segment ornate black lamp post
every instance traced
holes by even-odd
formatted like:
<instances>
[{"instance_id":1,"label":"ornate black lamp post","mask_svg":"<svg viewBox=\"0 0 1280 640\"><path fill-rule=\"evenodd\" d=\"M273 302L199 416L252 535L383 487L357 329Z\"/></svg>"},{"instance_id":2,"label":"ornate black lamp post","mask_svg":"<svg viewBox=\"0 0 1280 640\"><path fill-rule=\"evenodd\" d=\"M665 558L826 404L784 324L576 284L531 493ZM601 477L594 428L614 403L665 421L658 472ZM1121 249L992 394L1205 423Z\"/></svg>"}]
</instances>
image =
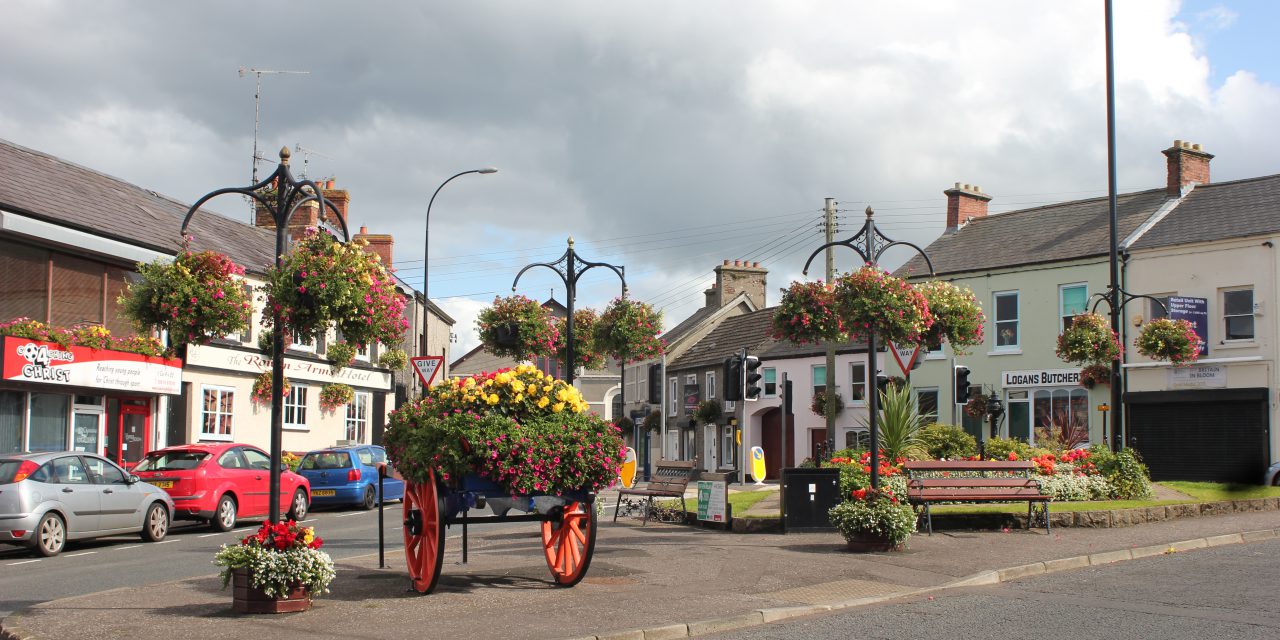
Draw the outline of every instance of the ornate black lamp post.
<instances>
[{"instance_id":1,"label":"ornate black lamp post","mask_svg":"<svg viewBox=\"0 0 1280 640\"><path fill-rule=\"evenodd\" d=\"M245 187L233 187L218 189L203 196L190 207L183 221L181 232L185 238L191 218L205 202L223 194L239 194L252 198L269 213L276 228L275 256L277 269L283 264L283 257L288 245L288 222L299 207L308 202L317 202L322 213L327 207L340 227L344 241L349 241L350 237L345 219L331 202L325 200L321 189L310 179L295 180L288 166L290 151L285 146L279 153L280 161L275 171L261 182ZM282 444L282 418L284 367L284 341L280 315L277 310L273 316L271 430L271 469L269 494L270 504L270 522L278 522L280 518L279 505ZM274 195L265 191L269 186L275 189Z\"/></svg>"},{"instance_id":2,"label":"ornate black lamp post","mask_svg":"<svg viewBox=\"0 0 1280 640\"><path fill-rule=\"evenodd\" d=\"M903 241L894 241L883 234L877 229L873 219L874 212L870 206L865 209L866 221L862 229L856 234L845 240L826 243L814 251L805 263L803 274L806 275L813 259L821 252L829 247L842 246L850 248L861 257L867 266L878 267L878 261L885 251L894 246L907 246L916 250L925 260L931 276L935 275L932 263L927 253L915 244ZM871 484L873 488L879 489L879 458L878 391L872 391L868 405L870 416ZM868 354L868 377L873 379L877 371L877 349L874 329L868 329L866 335ZM826 451L835 451L835 434L833 429L827 436ZM833 372L827 372L830 377Z\"/></svg>"},{"instance_id":3,"label":"ornate black lamp post","mask_svg":"<svg viewBox=\"0 0 1280 640\"><path fill-rule=\"evenodd\" d=\"M539 266L550 268L558 274L565 285L567 301L566 338L566 381L571 387L573 383L576 357L574 335L574 309L576 294L576 285L582 274L594 267L605 267L610 269L620 277L622 288L622 294L625 298L627 291L624 273L626 267L584 260L578 257L575 251L573 238L569 236L567 251L557 260L550 263L532 263L522 268L513 281L512 290L514 292L521 276L531 268Z\"/></svg>"}]
</instances>

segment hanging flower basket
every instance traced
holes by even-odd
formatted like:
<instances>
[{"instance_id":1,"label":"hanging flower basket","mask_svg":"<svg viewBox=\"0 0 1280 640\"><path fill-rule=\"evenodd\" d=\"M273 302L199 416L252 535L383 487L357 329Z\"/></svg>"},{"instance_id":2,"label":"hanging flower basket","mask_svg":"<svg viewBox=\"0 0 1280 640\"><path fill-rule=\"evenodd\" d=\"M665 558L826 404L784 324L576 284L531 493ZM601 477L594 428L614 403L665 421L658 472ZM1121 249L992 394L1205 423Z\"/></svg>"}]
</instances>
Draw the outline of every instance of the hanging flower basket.
<instances>
[{"instance_id":1,"label":"hanging flower basket","mask_svg":"<svg viewBox=\"0 0 1280 640\"><path fill-rule=\"evenodd\" d=\"M1101 364L1092 364L1082 368L1080 375L1080 386L1091 389L1098 384L1110 385L1111 377L1111 370L1110 366Z\"/></svg>"},{"instance_id":2,"label":"hanging flower basket","mask_svg":"<svg viewBox=\"0 0 1280 640\"><path fill-rule=\"evenodd\" d=\"M283 264L268 271L266 288L268 311L279 310L284 327L297 338L310 341L334 327L340 330L345 341L356 345L400 343L409 322L404 316L405 303L378 255L364 250L367 243L362 239L342 244L328 234L309 227L304 235L284 257ZM270 328L273 321L272 314L266 313L263 324Z\"/></svg>"},{"instance_id":3,"label":"hanging flower basket","mask_svg":"<svg viewBox=\"0 0 1280 640\"><path fill-rule=\"evenodd\" d=\"M1184 319L1174 320L1162 318L1150 322L1143 326L1141 331L1134 343L1139 353L1152 359L1168 361L1179 366L1187 366L1198 360L1202 343L1192 324Z\"/></svg>"},{"instance_id":4,"label":"hanging flower basket","mask_svg":"<svg viewBox=\"0 0 1280 640\"><path fill-rule=\"evenodd\" d=\"M429 389L420 400L403 405L390 415L390 424L384 436L388 455L404 478L415 483L430 482L432 472L444 483L456 483L462 476L475 475L488 479L516 495L549 494L602 489L615 480L621 468L623 443L617 429L592 412L578 390L525 364L515 368L448 380Z\"/></svg>"},{"instance_id":5,"label":"hanging flower basket","mask_svg":"<svg viewBox=\"0 0 1280 640\"><path fill-rule=\"evenodd\" d=\"M348 404L354 399L354 389L349 385L338 383L324 385L321 389L319 401L321 407L323 411L332 412L339 408Z\"/></svg>"},{"instance_id":6,"label":"hanging flower basket","mask_svg":"<svg viewBox=\"0 0 1280 640\"><path fill-rule=\"evenodd\" d=\"M986 320L985 316L972 291L944 281L932 281L918 284L915 289L922 294L927 302L929 312L933 315L934 322L924 334L922 343L936 349L944 339L949 343L957 354L962 355L969 353L967 347L981 345L984 340L983 330Z\"/></svg>"},{"instance_id":7,"label":"hanging flower basket","mask_svg":"<svg viewBox=\"0 0 1280 640\"><path fill-rule=\"evenodd\" d=\"M602 369L605 365L604 353L600 351L595 338L599 317L593 309L579 309L574 312L574 362L567 366L582 367L588 370ZM562 363L567 363L568 355L567 343L568 339L567 318L556 318L557 336L555 358Z\"/></svg>"},{"instance_id":8,"label":"hanging flower basket","mask_svg":"<svg viewBox=\"0 0 1280 640\"><path fill-rule=\"evenodd\" d=\"M330 364L333 372L337 373L347 366L352 363L357 353L357 349L353 344L342 342L328 345L327 350L326 357Z\"/></svg>"},{"instance_id":9,"label":"hanging flower basket","mask_svg":"<svg viewBox=\"0 0 1280 640\"><path fill-rule=\"evenodd\" d=\"M251 400L256 404L269 406L272 399L272 371L264 371L256 378L252 389ZM290 387L287 377L283 380L282 396L287 396L290 391Z\"/></svg>"},{"instance_id":10,"label":"hanging flower basket","mask_svg":"<svg viewBox=\"0 0 1280 640\"><path fill-rule=\"evenodd\" d=\"M983 394L978 394L972 396L966 404L964 409L965 413L971 417L981 419L988 415L988 397Z\"/></svg>"},{"instance_id":11,"label":"hanging flower basket","mask_svg":"<svg viewBox=\"0 0 1280 640\"><path fill-rule=\"evenodd\" d=\"M252 304L241 279L245 270L222 254L211 251L195 253L189 250L190 235L172 262L138 263L139 280L130 283L118 300L122 314L144 333L168 331L170 342L175 347L187 344L204 344L215 338L242 332L248 325Z\"/></svg>"},{"instance_id":12,"label":"hanging flower basket","mask_svg":"<svg viewBox=\"0 0 1280 640\"><path fill-rule=\"evenodd\" d=\"M813 394L810 407L811 411L816 415L822 417L826 417L827 403L828 396L825 390ZM835 415L838 416L843 412L844 406L844 400L839 392L835 392Z\"/></svg>"},{"instance_id":13,"label":"hanging flower basket","mask_svg":"<svg viewBox=\"0 0 1280 640\"><path fill-rule=\"evenodd\" d=\"M772 319L773 338L801 344L838 341L843 338L845 325L837 312L833 287L821 282L797 282L784 289L782 298Z\"/></svg>"},{"instance_id":14,"label":"hanging flower basket","mask_svg":"<svg viewBox=\"0 0 1280 640\"><path fill-rule=\"evenodd\" d=\"M1110 327L1109 322L1105 317L1095 313L1076 315L1067 329L1059 335L1055 352L1060 359L1067 362L1083 365L1090 364L1107 364L1120 358L1122 349L1118 336Z\"/></svg>"},{"instance_id":15,"label":"hanging flower basket","mask_svg":"<svg viewBox=\"0 0 1280 640\"><path fill-rule=\"evenodd\" d=\"M701 401L693 413L693 416L699 424L710 425L716 424L723 417L723 405L717 400L711 399Z\"/></svg>"},{"instance_id":16,"label":"hanging flower basket","mask_svg":"<svg viewBox=\"0 0 1280 640\"><path fill-rule=\"evenodd\" d=\"M379 364L383 367L396 371L400 370L407 366L408 362L408 357L405 351L397 348L388 348L383 351L379 357Z\"/></svg>"},{"instance_id":17,"label":"hanging flower basket","mask_svg":"<svg viewBox=\"0 0 1280 640\"><path fill-rule=\"evenodd\" d=\"M506 297L495 297L493 305L481 311L476 320L481 342L487 351L497 356L513 358L517 360L528 360L534 357L554 355L556 342L559 334L549 310L531 299L518 294Z\"/></svg>"},{"instance_id":18,"label":"hanging flower basket","mask_svg":"<svg viewBox=\"0 0 1280 640\"><path fill-rule=\"evenodd\" d=\"M881 342L920 343L934 322L926 298L908 283L877 268L868 266L838 278L835 285L836 310L844 324L848 338L864 340L867 330L874 330Z\"/></svg>"},{"instance_id":19,"label":"hanging flower basket","mask_svg":"<svg viewBox=\"0 0 1280 640\"><path fill-rule=\"evenodd\" d=\"M665 348L664 342L659 338L662 328L662 313L653 309L650 304L623 298L616 298L604 310L594 328L594 339L597 350L615 359L628 363L661 357Z\"/></svg>"}]
</instances>

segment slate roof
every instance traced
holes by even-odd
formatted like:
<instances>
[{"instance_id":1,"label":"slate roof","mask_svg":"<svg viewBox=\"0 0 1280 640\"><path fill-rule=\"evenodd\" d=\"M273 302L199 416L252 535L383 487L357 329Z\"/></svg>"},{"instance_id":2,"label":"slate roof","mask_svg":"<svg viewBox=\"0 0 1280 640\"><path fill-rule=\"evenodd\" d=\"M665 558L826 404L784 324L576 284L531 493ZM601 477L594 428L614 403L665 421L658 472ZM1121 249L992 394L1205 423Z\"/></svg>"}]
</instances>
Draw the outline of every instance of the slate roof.
<instances>
[{"instance_id":1,"label":"slate roof","mask_svg":"<svg viewBox=\"0 0 1280 640\"><path fill-rule=\"evenodd\" d=\"M1219 240L1280 232L1280 174L1197 186L1174 209L1130 246L1131 249L1145 249L1180 244Z\"/></svg>"},{"instance_id":2,"label":"slate roof","mask_svg":"<svg viewBox=\"0 0 1280 640\"><path fill-rule=\"evenodd\" d=\"M705 320L721 309L717 307L713 307L703 306L687 317L679 323L661 335L661 337L666 343L670 344L675 342L691 331Z\"/></svg>"},{"instance_id":3,"label":"slate roof","mask_svg":"<svg viewBox=\"0 0 1280 640\"><path fill-rule=\"evenodd\" d=\"M972 220L953 233L945 233L926 248L937 274L942 275L1061 261L1109 254L1109 210L1108 197L1073 201L992 215ZM1122 240L1155 213L1167 198L1164 188L1117 195L1117 220L1118 238ZM898 276L928 276L928 269L923 258L916 256L894 272Z\"/></svg>"},{"instance_id":4,"label":"slate roof","mask_svg":"<svg viewBox=\"0 0 1280 640\"><path fill-rule=\"evenodd\" d=\"M757 354L774 340L770 337L772 317L776 308L768 308L724 319L721 323L674 361L668 364L668 370L680 370L721 364L725 358L737 353L742 347L747 347L752 354Z\"/></svg>"},{"instance_id":5,"label":"slate roof","mask_svg":"<svg viewBox=\"0 0 1280 640\"><path fill-rule=\"evenodd\" d=\"M13 212L168 254L175 254L179 248L181 223L190 205L110 176L0 139L0 207ZM195 238L191 247L198 250L213 249L226 254L239 264L259 273L274 260L275 230L255 227L203 209L193 217L189 231ZM231 203L242 204L230 196L224 196ZM224 185L210 185L210 190Z\"/></svg>"}]
</instances>

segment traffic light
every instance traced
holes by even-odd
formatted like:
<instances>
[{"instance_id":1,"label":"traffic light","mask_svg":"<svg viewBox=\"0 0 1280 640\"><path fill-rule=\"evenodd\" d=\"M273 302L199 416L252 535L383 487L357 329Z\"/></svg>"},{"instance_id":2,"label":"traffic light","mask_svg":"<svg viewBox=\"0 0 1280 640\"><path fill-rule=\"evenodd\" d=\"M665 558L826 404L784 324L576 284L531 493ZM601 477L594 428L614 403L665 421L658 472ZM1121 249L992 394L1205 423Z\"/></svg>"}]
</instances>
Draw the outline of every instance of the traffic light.
<instances>
[{"instance_id":1,"label":"traffic light","mask_svg":"<svg viewBox=\"0 0 1280 640\"><path fill-rule=\"evenodd\" d=\"M662 376L662 363L655 363L648 366L648 399L650 404L661 405L663 385Z\"/></svg>"},{"instance_id":2,"label":"traffic light","mask_svg":"<svg viewBox=\"0 0 1280 640\"><path fill-rule=\"evenodd\" d=\"M880 398L885 395L888 390L890 380L889 376L883 373L877 373L876 378L876 392Z\"/></svg>"},{"instance_id":3,"label":"traffic light","mask_svg":"<svg viewBox=\"0 0 1280 640\"><path fill-rule=\"evenodd\" d=\"M724 398L725 401L738 401L743 399L743 363L740 355L735 355L725 359L723 364Z\"/></svg>"},{"instance_id":4,"label":"traffic light","mask_svg":"<svg viewBox=\"0 0 1280 640\"><path fill-rule=\"evenodd\" d=\"M968 379L970 372L969 368L961 365L954 366L954 400L955 404L966 404L969 399L970 384Z\"/></svg>"},{"instance_id":5,"label":"traffic light","mask_svg":"<svg viewBox=\"0 0 1280 640\"><path fill-rule=\"evenodd\" d=\"M754 401L759 399L762 390L760 384L763 375L758 370L761 366L761 362L759 358L755 356L746 356L743 366L744 373L743 394L747 401Z\"/></svg>"}]
</instances>

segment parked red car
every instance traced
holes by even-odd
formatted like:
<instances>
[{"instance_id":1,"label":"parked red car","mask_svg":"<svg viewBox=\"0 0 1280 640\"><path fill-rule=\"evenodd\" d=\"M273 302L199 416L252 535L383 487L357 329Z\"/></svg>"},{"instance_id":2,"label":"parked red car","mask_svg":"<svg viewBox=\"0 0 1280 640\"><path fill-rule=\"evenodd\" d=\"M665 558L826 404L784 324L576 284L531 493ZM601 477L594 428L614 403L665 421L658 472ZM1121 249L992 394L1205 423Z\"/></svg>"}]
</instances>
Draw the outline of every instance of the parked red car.
<instances>
[{"instance_id":1,"label":"parked red car","mask_svg":"<svg viewBox=\"0 0 1280 640\"><path fill-rule=\"evenodd\" d=\"M266 517L269 512L270 456L257 447L241 444L222 443L180 445L150 452L132 471L142 480L166 490L174 501L174 519L192 519L208 521L216 530L225 531L234 528L238 520ZM306 517L310 502L310 485L307 479L286 469L281 473L280 510L288 513L288 517L300 521Z\"/></svg>"}]
</instances>

